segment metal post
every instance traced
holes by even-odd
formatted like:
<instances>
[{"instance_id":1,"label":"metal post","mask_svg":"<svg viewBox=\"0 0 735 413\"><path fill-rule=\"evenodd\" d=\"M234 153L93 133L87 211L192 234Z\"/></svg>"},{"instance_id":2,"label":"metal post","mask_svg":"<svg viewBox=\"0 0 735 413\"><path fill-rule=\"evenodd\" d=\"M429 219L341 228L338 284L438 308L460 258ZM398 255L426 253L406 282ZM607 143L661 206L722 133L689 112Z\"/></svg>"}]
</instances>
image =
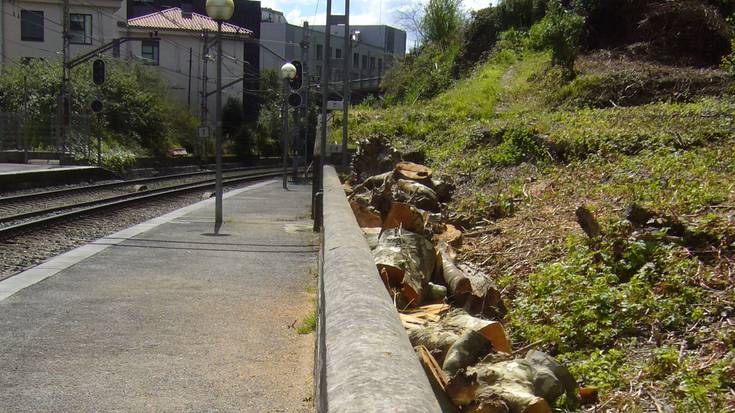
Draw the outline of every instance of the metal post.
<instances>
[{"instance_id":1,"label":"metal post","mask_svg":"<svg viewBox=\"0 0 735 413\"><path fill-rule=\"evenodd\" d=\"M191 91L192 69L192 58L193 50L191 47L189 50L189 57L188 78L188 83L187 104L187 110L190 110L191 102Z\"/></svg>"},{"instance_id":2,"label":"metal post","mask_svg":"<svg viewBox=\"0 0 735 413\"><path fill-rule=\"evenodd\" d=\"M297 107L293 109L293 141L291 150L293 151L292 158L292 181L297 184L298 178L297 174L298 170L297 159L297 147L296 145L298 141L300 132L299 117L299 108Z\"/></svg>"},{"instance_id":3,"label":"metal post","mask_svg":"<svg viewBox=\"0 0 735 413\"><path fill-rule=\"evenodd\" d=\"M102 168L102 157L101 153L102 149L101 147L102 143L101 118L101 113L98 113L97 116L97 165Z\"/></svg>"},{"instance_id":4,"label":"metal post","mask_svg":"<svg viewBox=\"0 0 735 413\"><path fill-rule=\"evenodd\" d=\"M216 181L215 194L216 198L215 203L215 228L214 233L218 234L222 224L222 198L223 194L222 181L222 92L221 88L222 68L222 41L221 30L222 22L218 20L217 43L217 75L216 114Z\"/></svg>"},{"instance_id":5,"label":"metal post","mask_svg":"<svg viewBox=\"0 0 735 413\"><path fill-rule=\"evenodd\" d=\"M308 21L303 22L304 38L301 44L302 50L302 66L303 92L303 104L301 109L304 121L304 147L303 151L304 157L304 180L307 180L308 155L308 143L309 121L309 95L310 89L309 64L310 31Z\"/></svg>"},{"instance_id":6,"label":"metal post","mask_svg":"<svg viewBox=\"0 0 735 413\"><path fill-rule=\"evenodd\" d=\"M282 184L284 189L288 189L287 185L288 165L288 102L287 102L289 86L288 83L288 79L284 79L284 86L283 90L284 95L282 115L283 121L282 139L283 173L283 180Z\"/></svg>"},{"instance_id":7,"label":"metal post","mask_svg":"<svg viewBox=\"0 0 735 413\"><path fill-rule=\"evenodd\" d=\"M204 32L203 37L202 60L202 87L201 104L200 125L204 126L207 124L208 112L208 97L207 89L208 83L207 72L208 66L207 53L208 37L206 32ZM207 138L201 138L202 140L201 146L202 150L201 153L203 162L207 162L206 154Z\"/></svg>"},{"instance_id":8,"label":"metal post","mask_svg":"<svg viewBox=\"0 0 735 413\"><path fill-rule=\"evenodd\" d=\"M348 155L347 151L348 133L348 109L350 101L350 86L351 72L350 68L351 54L351 38L349 18L349 12L350 0L345 0L345 10L344 43L345 53L344 57L343 96L343 113L342 136L342 167L346 169L348 166Z\"/></svg>"},{"instance_id":9,"label":"metal post","mask_svg":"<svg viewBox=\"0 0 735 413\"><path fill-rule=\"evenodd\" d=\"M321 228L322 220L322 198L318 195L323 192L323 170L326 154L327 116L327 102L329 98L330 65L331 57L330 49L331 45L331 24L332 0L327 0L327 8L326 13L327 19L325 33L325 43L323 51L324 55L324 62L321 83L322 105L321 111L322 115L321 124L320 149L318 168L317 174L318 180L315 209L314 224L315 229Z\"/></svg>"},{"instance_id":10,"label":"metal post","mask_svg":"<svg viewBox=\"0 0 735 413\"><path fill-rule=\"evenodd\" d=\"M62 148L66 145L66 142L68 133L67 129L69 117L71 116L70 105L70 84L69 51L70 47L69 28L69 0L64 0L62 10L62 51L63 55L62 64L62 81L60 97L59 124L59 135L57 143L57 147Z\"/></svg>"}]
</instances>

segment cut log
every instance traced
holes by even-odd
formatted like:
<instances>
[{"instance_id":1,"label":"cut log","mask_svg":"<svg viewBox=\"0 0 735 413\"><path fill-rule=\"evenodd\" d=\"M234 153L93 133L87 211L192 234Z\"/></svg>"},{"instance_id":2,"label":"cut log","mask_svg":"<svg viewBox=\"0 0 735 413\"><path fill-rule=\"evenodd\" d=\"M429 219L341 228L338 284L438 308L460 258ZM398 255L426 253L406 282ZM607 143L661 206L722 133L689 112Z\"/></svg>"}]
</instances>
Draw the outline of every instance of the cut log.
<instances>
[{"instance_id":1,"label":"cut log","mask_svg":"<svg viewBox=\"0 0 735 413\"><path fill-rule=\"evenodd\" d=\"M431 182L432 170L426 166L410 162L403 161L398 163L395 168L395 177L399 179L405 179L419 181Z\"/></svg>"},{"instance_id":2,"label":"cut log","mask_svg":"<svg viewBox=\"0 0 735 413\"><path fill-rule=\"evenodd\" d=\"M599 224L590 210L584 206L579 206L575 212L577 222L585 233L590 239L598 238L601 234L601 228Z\"/></svg>"},{"instance_id":3,"label":"cut log","mask_svg":"<svg viewBox=\"0 0 735 413\"><path fill-rule=\"evenodd\" d=\"M445 314L438 322L434 322L432 318L418 313L401 315L401 319L409 334L409 338L413 346L424 345L435 354L438 361L442 362L450 347L467 331L474 331L484 338L491 345L493 350L509 353L511 349L509 340L502 325L498 322L486 320L471 316L461 309L455 309Z\"/></svg>"},{"instance_id":4,"label":"cut log","mask_svg":"<svg viewBox=\"0 0 735 413\"><path fill-rule=\"evenodd\" d=\"M462 232L453 225L449 224L445 224L443 233L438 234L433 237L433 241L436 243L444 242L456 249L461 248L463 240L463 236Z\"/></svg>"},{"instance_id":5,"label":"cut log","mask_svg":"<svg viewBox=\"0 0 735 413\"><path fill-rule=\"evenodd\" d=\"M448 175L444 175L439 179L432 179L432 186L435 191L440 202L449 202L451 199L456 186L452 178Z\"/></svg>"},{"instance_id":6,"label":"cut log","mask_svg":"<svg viewBox=\"0 0 735 413\"><path fill-rule=\"evenodd\" d=\"M491 344L484 336L473 330L469 329L463 333L459 337L448 350L442 366L443 370L450 375L454 375L460 369L475 363L483 357L488 354L491 349Z\"/></svg>"},{"instance_id":7,"label":"cut log","mask_svg":"<svg viewBox=\"0 0 735 413\"><path fill-rule=\"evenodd\" d=\"M472 292L468 294L465 303L459 302L470 314L491 317L501 317L505 315L505 308L502 302L500 292L496 285L488 275L481 271L467 264L461 264L457 266L465 275L469 279L472 286Z\"/></svg>"},{"instance_id":8,"label":"cut log","mask_svg":"<svg viewBox=\"0 0 735 413\"><path fill-rule=\"evenodd\" d=\"M446 298L447 294L447 289L445 286L436 284L429 282L428 284L427 295L426 299L433 302L442 301Z\"/></svg>"},{"instance_id":9,"label":"cut log","mask_svg":"<svg viewBox=\"0 0 735 413\"><path fill-rule=\"evenodd\" d=\"M381 274L385 274L389 287L400 287L401 293L411 305L419 305L423 299L435 265L435 258L433 245L421 235L397 228L384 230L379 239L378 245L373 252L375 262Z\"/></svg>"},{"instance_id":10,"label":"cut log","mask_svg":"<svg viewBox=\"0 0 735 413\"><path fill-rule=\"evenodd\" d=\"M536 371L531 363L525 360L504 360L496 362L483 362L459 371L451 377L446 387L448 396L459 406L466 406L468 411L485 412L542 413L552 413L548 402L534 393L533 383Z\"/></svg>"},{"instance_id":11,"label":"cut log","mask_svg":"<svg viewBox=\"0 0 735 413\"><path fill-rule=\"evenodd\" d=\"M371 207L365 206L359 202L352 201L350 204L359 226L362 227L382 227L382 220L379 213L375 212Z\"/></svg>"},{"instance_id":12,"label":"cut log","mask_svg":"<svg viewBox=\"0 0 735 413\"><path fill-rule=\"evenodd\" d=\"M439 205L436 193L429 187L418 182L404 179L398 179L396 187L402 193L405 201L421 209L433 212L439 211ZM401 197L401 193L396 193L393 197L397 200L404 201Z\"/></svg>"},{"instance_id":13,"label":"cut log","mask_svg":"<svg viewBox=\"0 0 735 413\"><path fill-rule=\"evenodd\" d=\"M440 243L437 249L441 257L442 274L448 288L451 297L462 297L472 292L472 285L469 278L458 268L454 265L452 253L447 247L448 244Z\"/></svg>"},{"instance_id":14,"label":"cut log","mask_svg":"<svg viewBox=\"0 0 735 413\"><path fill-rule=\"evenodd\" d=\"M456 407L451 402L446 394L445 387L447 383L448 379L437 362L428 350L423 346L418 346L416 350L419 356L419 359L426 373L433 390L440 405L441 411L444 413L456 413L457 411Z\"/></svg>"},{"instance_id":15,"label":"cut log","mask_svg":"<svg viewBox=\"0 0 735 413\"><path fill-rule=\"evenodd\" d=\"M366 239L369 247L372 250L376 248L379 242L379 237L382 230L380 227L361 227L362 232Z\"/></svg>"},{"instance_id":16,"label":"cut log","mask_svg":"<svg viewBox=\"0 0 735 413\"><path fill-rule=\"evenodd\" d=\"M382 174L372 176L366 179L358 186L371 190L382 187L386 185L392 185L393 172L387 172ZM357 191L357 188L354 189Z\"/></svg>"},{"instance_id":17,"label":"cut log","mask_svg":"<svg viewBox=\"0 0 735 413\"><path fill-rule=\"evenodd\" d=\"M416 208L409 204L400 202L393 202L389 211L383 223L383 229L399 228L400 227L409 231L417 233L423 233L425 224L425 216Z\"/></svg>"}]
</instances>

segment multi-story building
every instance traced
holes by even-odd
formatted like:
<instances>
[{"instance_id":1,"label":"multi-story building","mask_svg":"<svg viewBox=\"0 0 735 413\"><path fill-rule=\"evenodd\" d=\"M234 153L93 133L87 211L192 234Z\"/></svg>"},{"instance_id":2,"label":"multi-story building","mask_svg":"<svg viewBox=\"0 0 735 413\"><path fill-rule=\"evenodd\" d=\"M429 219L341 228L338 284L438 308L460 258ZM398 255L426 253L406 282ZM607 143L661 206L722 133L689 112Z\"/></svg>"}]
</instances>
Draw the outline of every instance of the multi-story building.
<instances>
[{"instance_id":1,"label":"multi-story building","mask_svg":"<svg viewBox=\"0 0 735 413\"><path fill-rule=\"evenodd\" d=\"M330 77L333 81L343 81L344 59L350 59L352 88L355 92L376 90L385 71L395 63L397 59L405 54L406 44L406 32L386 25L351 25L351 33L353 38L351 56L346 56L344 48L344 26L333 26L329 56L331 56ZM325 26L311 26L308 33L310 41L306 59L302 54L301 43L306 37L307 33L305 27L289 24L282 12L262 7L261 14L260 41L261 45L260 56L260 69L279 69L284 61L305 60L311 78L316 79L320 78L324 63Z\"/></svg>"},{"instance_id":2,"label":"multi-story building","mask_svg":"<svg viewBox=\"0 0 735 413\"><path fill-rule=\"evenodd\" d=\"M120 33L126 36L140 38L150 37L154 39L126 43L120 54L122 58L139 60L157 69L162 77L170 87L173 95L178 101L186 104L192 112L200 112L203 117L212 120L208 113L213 111L215 103L216 77L216 49L214 41L218 23L208 17L179 7L174 7L129 19ZM247 65L244 59L244 41L253 34L250 30L228 23L222 23L222 84L223 102L229 97L242 99L242 81ZM205 106L202 96L208 96Z\"/></svg>"},{"instance_id":3,"label":"multi-story building","mask_svg":"<svg viewBox=\"0 0 735 413\"><path fill-rule=\"evenodd\" d=\"M62 55L63 43L62 31L63 27L63 2L56 0L0 0L0 63L5 64L19 63L29 58L60 59ZM110 41L119 36L118 22L126 22L125 0L69 0L69 13L70 56L75 56L92 50Z\"/></svg>"}]
</instances>

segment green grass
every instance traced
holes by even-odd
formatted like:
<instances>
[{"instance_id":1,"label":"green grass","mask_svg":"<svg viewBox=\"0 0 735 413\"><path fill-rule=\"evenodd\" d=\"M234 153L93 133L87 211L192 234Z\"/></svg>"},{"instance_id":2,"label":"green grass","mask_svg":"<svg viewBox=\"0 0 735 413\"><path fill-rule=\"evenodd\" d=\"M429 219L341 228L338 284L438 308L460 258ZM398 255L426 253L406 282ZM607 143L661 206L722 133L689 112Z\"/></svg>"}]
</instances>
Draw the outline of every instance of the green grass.
<instances>
[{"instance_id":1,"label":"green grass","mask_svg":"<svg viewBox=\"0 0 735 413\"><path fill-rule=\"evenodd\" d=\"M308 334L314 332L316 327L317 318L316 309L304 317L297 329L298 334Z\"/></svg>"}]
</instances>

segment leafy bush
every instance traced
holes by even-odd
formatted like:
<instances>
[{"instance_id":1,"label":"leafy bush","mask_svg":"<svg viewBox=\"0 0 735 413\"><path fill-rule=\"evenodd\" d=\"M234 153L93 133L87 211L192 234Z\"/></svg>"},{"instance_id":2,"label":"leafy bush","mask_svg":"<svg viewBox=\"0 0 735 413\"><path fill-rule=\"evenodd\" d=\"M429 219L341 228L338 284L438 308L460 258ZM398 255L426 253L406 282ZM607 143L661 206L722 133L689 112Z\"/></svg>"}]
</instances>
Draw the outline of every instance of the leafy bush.
<instances>
[{"instance_id":1,"label":"leafy bush","mask_svg":"<svg viewBox=\"0 0 735 413\"><path fill-rule=\"evenodd\" d=\"M530 44L538 50L550 48L552 52L552 64L562 67L565 71L567 76L574 77L574 62L580 50L580 43L585 21L584 17L564 8L558 0L550 0L546 16L532 27L529 32Z\"/></svg>"},{"instance_id":2,"label":"leafy bush","mask_svg":"<svg viewBox=\"0 0 735 413\"><path fill-rule=\"evenodd\" d=\"M429 0L424 9L424 14L421 20L420 24L424 42L427 43L446 46L456 42L462 22L461 9L461 0Z\"/></svg>"},{"instance_id":3,"label":"leafy bush","mask_svg":"<svg viewBox=\"0 0 735 413\"><path fill-rule=\"evenodd\" d=\"M192 138L195 134L196 120L179 104L170 99L168 88L155 71L134 63L107 58L107 72L106 81L100 88L91 83L91 62L71 71L72 91L72 116L91 116L90 102L100 94L104 103L100 121L96 124L105 140L113 146L118 144L131 150L156 155L162 155L173 146L178 146L182 140ZM61 70L60 64L34 60L25 65L4 67L0 79L0 111L13 112L25 112L31 122L48 122L57 111L57 101L60 88Z\"/></svg>"},{"instance_id":4,"label":"leafy bush","mask_svg":"<svg viewBox=\"0 0 735 413\"><path fill-rule=\"evenodd\" d=\"M385 92L386 103L391 104L402 102L412 103L421 100L429 99L449 88L453 81L452 70L457 51L457 46L448 46L444 47L432 44L426 44L408 54L396 65L387 71L381 85Z\"/></svg>"},{"instance_id":5,"label":"leafy bush","mask_svg":"<svg viewBox=\"0 0 735 413\"><path fill-rule=\"evenodd\" d=\"M488 55L500 38L502 32L512 29L523 31L529 28L544 16L546 7L546 0L501 0L497 5L473 12L471 18L462 34L461 51L457 61L458 68L462 71L466 71L479 61Z\"/></svg>"}]
</instances>

